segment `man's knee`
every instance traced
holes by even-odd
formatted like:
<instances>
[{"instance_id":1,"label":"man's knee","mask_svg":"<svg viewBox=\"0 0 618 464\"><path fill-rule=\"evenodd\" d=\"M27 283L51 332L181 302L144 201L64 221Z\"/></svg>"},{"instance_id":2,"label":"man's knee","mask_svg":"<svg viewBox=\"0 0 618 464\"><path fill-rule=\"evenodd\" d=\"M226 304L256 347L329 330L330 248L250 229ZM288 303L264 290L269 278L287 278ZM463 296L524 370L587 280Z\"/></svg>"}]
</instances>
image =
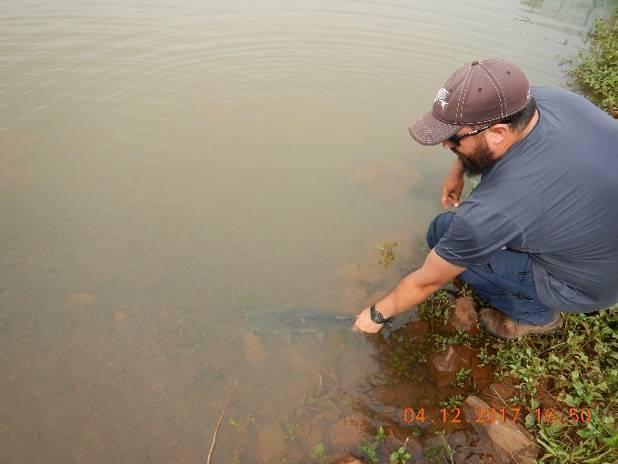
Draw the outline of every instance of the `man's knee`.
<instances>
[{"instance_id":1,"label":"man's knee","mask_svg":"<svg viewBox=\"0 0 618 464\"><path fill-rule=\"evenodd\" d=\"M428 229L426 237L426 241L429 248L433 249L434 247L442 237L446 233L455 214L454 212L450 211L448 212L442 213L435 217L431 223Z\"/></svg>"}]
</instances>

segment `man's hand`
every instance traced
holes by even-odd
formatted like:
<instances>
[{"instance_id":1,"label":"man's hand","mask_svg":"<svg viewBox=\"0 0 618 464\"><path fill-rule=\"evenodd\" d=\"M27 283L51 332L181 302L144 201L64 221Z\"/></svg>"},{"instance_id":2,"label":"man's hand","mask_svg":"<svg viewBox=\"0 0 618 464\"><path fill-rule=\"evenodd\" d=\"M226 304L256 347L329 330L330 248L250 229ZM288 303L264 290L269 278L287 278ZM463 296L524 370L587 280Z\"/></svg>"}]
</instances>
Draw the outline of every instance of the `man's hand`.
<instances>
[{"instance_id":1,"label":"man's hand","mask_svg":"<svg viewBox=\"0 0 618 464\"><path fill-rule=\"evenodd\" d=\"M384 324L378 324L373 321L370 316L370 308L366 308L358 315L353 327L353 330L358 332L360 331L368 333L376 333L380 331Z\"/></svg>"},{"instance_id":2,"label":"man's hand","mask_svg":"<svg viewBox=\"0 0 618 464\"><path fill-rule=\"evenodd\" d=\"M465 268L457 266L445 260L432 250L427 256L422 267L403 278L392 291L377 303L383 317L388 318L392 317L419 304L440 287L466 270ZM377 333L383 326L372 321L370 314L370 308L365 308L357 317L353 327L354 330L369 333Z\"/></svg>"},{"instance_id":3,"label":"man's hand","mask_svg":"<svg viewBox=\"0 0 618 464\"><path fill-rule=\"evenodd\" d=\"M460 160L455 160L455 161L445 179L443 183L441 194L441 199L442 207L446 209L453 206L458 208L464 185L464 172Z\"/></svg>"}]
</instances>

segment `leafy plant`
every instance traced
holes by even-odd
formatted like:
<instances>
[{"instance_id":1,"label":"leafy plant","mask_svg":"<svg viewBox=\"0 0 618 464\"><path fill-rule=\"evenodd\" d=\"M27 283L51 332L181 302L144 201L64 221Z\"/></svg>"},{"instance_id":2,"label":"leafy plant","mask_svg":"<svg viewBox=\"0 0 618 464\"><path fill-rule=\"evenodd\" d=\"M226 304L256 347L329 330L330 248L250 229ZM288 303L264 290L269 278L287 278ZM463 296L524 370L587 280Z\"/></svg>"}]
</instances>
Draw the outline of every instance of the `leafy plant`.
<instances>
[{"instance_id":1,"label":"leafy plant","mask_svg":"<svg viewBox=\"0 0 618 464\"><path fill-rule=\"evenodd\" d=\"M397 258L394 250L399 244L396 241L386 242L377 248L380 252L380 258L378 262L383 266L386 267L390 266Z\"/></svg>"},{"instance_id":2,"label":"leafy plant","mask_svg":"<svg viewBox=\"0 0 618 464\"><path fill-rule=\"evenodd\" d=\"M408 452L406 447L402 446L397 450L391 453L390 458L390 462L394 464L405 464L411 458L411 454Z\"/></svg>"},{"instance_id":3,"label":"leafy plant","mask_svg":"<svg viewBox=\"0 0 618 464\"><path fill-rule=\"evenodd\" d=\"M385 441L385 431L382 425L380 425L375 436L377 442L380 443Z\"/></svg>"},{"instance_id":4,"label":"leafy plant","mask_svg":"<svg viewBox=\"0 0 618 464\"><path fill-rule=\"evenodd\" d=\"M434 351L441 352L445 351L449 345L458 344L456 345L474 346L478 341L482 335L476 336L468 333L458 328L456 332L444 335L437 333L433 333L433 347Z\"/></svg>"},{"instance_id":5,"label":"leafy plant","mask_svg":"<svg viewBox=\"0 0 618 464\"><path fill-rule=\"evenodd\" d=\"M362 443L359 447L360 452L369 460L371 464L377 464L379 461L377 450L379 445L384 442L386 437L384 428L380 425L377 431L373 441L366 441Z\"/></svg>"},{"instance_id":6,"label":"leafy plant","mask_svg":"<svg viewBox=\"0 0 618 464\"><path fill-rule=\"evenodd\" d=\"M618 416L618 330L618 306L592 314L563 314L564 324L561 332L551 335L498 344L494 363L499 375L509 377L519 383L516 387L519 391L519 401L529 404L531 412L526 417L526 425L534 432L546 453L541 461L551 463L574 462L588 462L593 463L614 462L618 457L618 430L614 418ZM539 385L544 385L544 389L561 403L567 412L571 407L578 411L587 408L594 412L589 423L568 424L564 427L535 420L533 411L538 405Z\"/></svg>"},{"instance_id":7,"label":"leafy plant","mask_svg":"<svg viewBox=\"0 0 618 464\"><path fill-rule=\"evenodd\" d=\"M583 90L593 102L609 113L615 118L618 118L618 68L616 64L618 60L618 9L607 19L596 19L588 36L589 46L587 50L579 53L580 63L569 72L573 84Z\"/></svg>"},{"instance_id":8,"label":"leafy plant","mask_svg":"<svg viewBox=\"0 0 618 464\"><path fill-rule=\"evenodd\" d=\"M468 381L470 377L471 369L469 369L461 368L456 374L455 378L452 383L456 386L460 387L464 387L465 385Z\"/></svg>"},{"instance_id":9,"label":"leafy plant","mask_svg":"<svg viewBox=\"0 0 618 464\"><path fill-rule=\"evenodd\" d=\"M296 423L289 423L285 425L285 427L286 439L292 442L296 440L299 434L299 425Z\"/></svg>"},{"instance_id":10,"label":"leafy plant","mask_svg":"<svg viewBox=\"0 0 618 464\"><path fill-rule=\"evenodd\" d=\"M443 430L435 433L442 439L442 444L435 445L425 451L425 455L428 461L433 464L444 463L444 462L454 464L454 452L448 443L445 438L445 433Z\"/></svg>"},{"instance_id":11,"label":"leafy plant","mask_svg":"<svg viewBox=\"0 0 618 464\"><path fill-rule=\"evenodd\" d=\"M440 401L439 404L441 407L445 407L451 409L458 407L460 407L464 400L464 396L462 395L455 395L451 397L450 397L446 400Z\"/></svg>"},{"instance_id":12,"label":"leafy plant","mask_svg":"<svg viewBox=\"0 0 618 464\"><path fill-rule=\"evenodd\" d=\"M320 464L325 462L327 457L326 455L326 451L325 447L323 443L319 442L313 447L312 452L312 456L314 460L320 463Z\"/></svg>"},{"instance_id":13,"label":"leafy plant","mask_svg":"<svg viewBox=\"0 0 618 464\"><path fill-rule=\"evenodd\" d=\"M424 301L418 305L418 314L420 319L430 322L432 324L435 322L444 326L448 321L449 315L452 308L451 300L445 289L440 289Z\"/></svg>"},{"instance_id":14,"label":"leafy plant","mask_svg":"<svg viewBox=\"0 0 618 464\"><path fill-rule=\"evenodd\" d=\"M359 449L362 454L367 457L367 458L371 464L377 464L379 461L377 451L378 442L376 441L372 442L366 441L360 445Z\"/></svg>"}]
</instances>

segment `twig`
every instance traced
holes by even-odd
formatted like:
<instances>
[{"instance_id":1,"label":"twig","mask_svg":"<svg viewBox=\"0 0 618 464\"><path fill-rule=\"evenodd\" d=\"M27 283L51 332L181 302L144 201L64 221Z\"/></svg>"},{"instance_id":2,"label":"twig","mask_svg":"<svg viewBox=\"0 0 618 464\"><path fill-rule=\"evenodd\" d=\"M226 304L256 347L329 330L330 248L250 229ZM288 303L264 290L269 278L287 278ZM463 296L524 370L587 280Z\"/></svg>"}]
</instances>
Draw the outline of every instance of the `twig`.
<instances>
[{"instance_id":1,"label":"twig","mask_svg":"<svg viewBox=\"0 0 618 464\"><path fill-rule=\"evenodd\" d=\"M238 384L239 380L239 375L235 381L234 385L229 393L223 408L216 427L214 432L210 449L207 457L206 464L210 464L212 456L215 446L216 442L216 438L224 416L226 410L232 396Z\"/></svg>"}]
</instances>

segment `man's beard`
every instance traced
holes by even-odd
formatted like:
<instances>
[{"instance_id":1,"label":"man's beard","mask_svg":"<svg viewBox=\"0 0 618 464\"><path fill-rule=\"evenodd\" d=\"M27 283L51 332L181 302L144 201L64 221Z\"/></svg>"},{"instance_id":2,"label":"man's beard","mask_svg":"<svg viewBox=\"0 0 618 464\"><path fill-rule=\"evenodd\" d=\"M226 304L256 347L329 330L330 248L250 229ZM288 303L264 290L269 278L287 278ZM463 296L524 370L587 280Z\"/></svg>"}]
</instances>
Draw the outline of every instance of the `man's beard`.
<instances>
[{"instance_id":1,"label":"man's beard","mask_svg":"<svg viewBox=\"0 0 618 464\"><path fill-rule=\"evenodd\" d=\"M471 177L483 174L491 168L495 164L497 160L493 158L493 155L484 139L481 139L481 141L477 141L474 152L470 155L464 155L458 151L455 147L451 147L451 150L455 153L462 164L466 176Z\"/></svg>"}]
</instances>

